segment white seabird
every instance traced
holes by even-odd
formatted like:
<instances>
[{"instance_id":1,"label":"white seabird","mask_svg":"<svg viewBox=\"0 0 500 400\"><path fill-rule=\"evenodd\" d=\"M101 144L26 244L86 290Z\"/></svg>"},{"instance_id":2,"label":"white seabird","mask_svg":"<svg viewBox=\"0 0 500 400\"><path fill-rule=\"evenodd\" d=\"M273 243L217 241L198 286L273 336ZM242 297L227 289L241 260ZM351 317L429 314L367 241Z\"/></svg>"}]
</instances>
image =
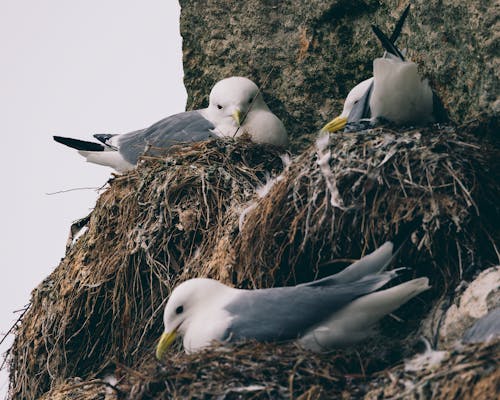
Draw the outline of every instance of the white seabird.
<instances>
[{"instance_id":1,"label":"white seabird","mask_svg":"<svg viewBox=\"0 0 500 400\"><path fill-rule=\"evenodd\" d=\"M399 125L410 124L424 125L431 123L448 121L448 116L439 98L431 88L427 80L422 78L419 73L417 64L410 61L405 61L404 56L394 44L398 37L409 10L409 5L398 22L394 32L389 39L376 25L371 27L386 51L385 57L377 58L373 61L373 77L365 80L354 87L346 97L342 113L323 127L321 131L335 132L344 128L347 123L359 122L364 120L373 123L381 118Z\"/></svg>"},{"instance_id":2,"label":"white seabird","mask_svg":"<svg viewBox=\"0 0 500 400\"><path fill-rule=\"evenodd\" d=\"M370 330L377 321L429 287L427 278L418 278L384 290L378 290L398 275L396 271L383 272L392 258L393 245L389 241L374 252L364 257L337 274L315 281L295 286L254 290L247 290L232 288L212 279L198 278L185 281L173 290L164 310L164 331L157 346L156 357L161 360L178 333L183 336L183 345L186 352L195 352L208 346L214 341L228 343L248 339L267 342L297 340L304 348L319 352L359 341L370 335Z\"/></svg>"},{"instance_id":3,"label":"white seabird","mask_svg":"<svg viewBox=\"0 0 500 400\"><path fill-rule=\"evenodd\" d=\"M54 136L54 140L75 149L90 162L114 168L117 172L123 172L134 168L140 156L148 149L151 155L160 149L164 149L177 144L200 141L215 137L238 137L245 134L249 136L254 142L271 144L285 147L289 144L286 130L280 119L272 113L265 102L257 85L249 79L242 77L230 77L216 83L210 93L209 104L207 108L179 113L168 117L154 124L148 128L120 135L98 134L93 136L102 143L90 142L58 136Z\"/></svg>"}]
</instances>

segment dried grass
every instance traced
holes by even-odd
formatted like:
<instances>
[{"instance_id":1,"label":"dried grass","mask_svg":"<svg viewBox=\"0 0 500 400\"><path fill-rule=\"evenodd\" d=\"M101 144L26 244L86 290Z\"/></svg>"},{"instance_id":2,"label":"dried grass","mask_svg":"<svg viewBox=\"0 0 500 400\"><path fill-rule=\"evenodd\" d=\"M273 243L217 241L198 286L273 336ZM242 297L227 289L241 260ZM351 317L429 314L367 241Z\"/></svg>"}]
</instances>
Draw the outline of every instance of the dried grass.
<instances>
[{"instance_id":1,"label":"dried grass","mask_svg":"<svg viewBox=\"0 0 500 400\"><path fill-rule=\"evenodd\" d=\"M370 132L332 136L329 146L321 150L322 168L315 147L296 157L264 197L254 196L255 188L265 182L267 174L277 175L283 169L278 150L245 142L217 141L194 144L177 150L166 158L146 157L136 171L114 178L90 215L89 229L68 253L57 269L33 292L30 307L16 329L16 339L9 356L12 399L33 399L49 392L56 396L58 388L81 393L81 386L73 388L75 376L103 390L101 379L109 371L121 370L120 398L166 398L200 394L204 386L228 399L243 395L226 389L262 382L267 389L244 394L258 398L280 394L318 398L345 393L346 373L361 375L389 367L408 353L404 338L418 326L420 316L429 308L432 299L455 287L456 282L497 261L499 206L498 149L480 143L465 129L438 128L397 132L383 127ZM171 288L180 280L206 275L240 287L259 287L294 283L333 273L345 264L341 258L357 258L388 239L410 235L412 240L402 249L401 258L414 274L430 276L435 291L427 295L425 304L416 302L399 313L407 322L384 321L386 333L392 331L374 352L360 349L360 358L349 353L326 356L307 355L291 345L242 346L230 353L212 350L202 355L175 355L164 368L152 359L153 346L162 329L161 312ZM252 380L245 377L250 370L255 370ZM247 209L246 218L240 222L240 214Z\"/></svg>"},{"instance_id":2,"label":"dried grass","mask_svg":"<svg viewBox=\"0 0 500 400\"><path fill-rule=\"evenodd\" d=\"M365 347L359 352L349 349L323 355L307 353L291 345L276 346L253 343L237 346L229 351L222 351L218 348L208 350L200 354L191 355L179 354L166 365L147 372L147 380L130 373L131 378L120 386L128 394L128 398L140 400L161 399L207 398L216 397L223 399L247 398L256 399L372 399L455 399L459 398L490 399L496 398L499 373L500 340L491 343L467 346L450 351L449 357L437 368L425 369L414 372L405 372L403 363L378 373L390 363L390 353L382 354L377 364L373 363L369 347ZM155 364L149 362L146 368Z\"/></svg>"},{"instance_id":3,"label":"dried grass","mask_svg":"<svg viewBox=\"0 0 500 400\"><path fill-rule=\"evenodd\" d=\"M56 270L33 292L30 307L17 330L15 343L10 351L11 393L14 398L37 398L51 387L73 376L99 375L111 362L132 363L144 355L145 347L152 339L151 333L160 331L162 308L172 286L177 280L208 272L191 260L204 257L208 264L215 245L227 235L233 235L226 221L233 219L237 225L238 204L246 202L253 194L256 186L264 182L266 174L279 171L282 166L279 150L244 142L211 141L182 148L166 159L146 158L137 170L111 180L109 189L101 195L90 217L89 229L69 252Z\"/></svg>"},{"instance_id":4,"label":"dried grass","mask_svg":"<svg viewBox=\"0 0 500 400\"><path fill-rule=\"evenodd\" d=\"M404 367L399 365L373 378L370 389L364 398L368 400L374 400L382 398L416 400L432 399L436 400L463 399L488 400L498 398L500 377L500 339L486 344L470 345L451 350L448 358L437 368L428 368L413 372L405 371Z\"/></svg>"},{"instance_id":5,"label":"dried grass","mask_svg":"<svg viewBox=\"0 0 500 400\"><path fill-rule=\"evenodd\" d=\"M306 281L333 273L343 266L342 258L347 256L357 258L388 240L404 241L405 237L411 239L402 252L404 265L415 270L417 274L432 276L432 285L441 293L454 286L457 281L468 278L483 264L498 262L499 230L495 221L499 221L500 168L498 149L482 145L464 129L422 129L398 132L385 128L379 128L372 131L332 136L329 145L321 154L330 153L328 168L331 177L319 166L318 148L313 147L297 158L268 196L260 200L256 208L248 214L242 231L233 245L237 255L236 264L245 266L251 273L252 286L259 287ZM245 272L240 270L237 281L241 281Z\"/></svg>"}]
</instances>

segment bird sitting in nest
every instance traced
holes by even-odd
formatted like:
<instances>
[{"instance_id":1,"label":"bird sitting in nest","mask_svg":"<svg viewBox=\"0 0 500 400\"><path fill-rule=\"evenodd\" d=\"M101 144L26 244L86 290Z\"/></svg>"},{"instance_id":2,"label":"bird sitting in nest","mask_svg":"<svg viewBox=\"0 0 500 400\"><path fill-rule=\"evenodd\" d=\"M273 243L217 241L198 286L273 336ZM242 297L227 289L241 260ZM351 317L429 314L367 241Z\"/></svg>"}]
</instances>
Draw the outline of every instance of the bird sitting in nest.
<instances>
[{"instance_id":1,"label":"bird sitting in nest","mask_svg":"<svg viewBox=\"0 0 500 400\"><path fill-rule=\"evenodd\" d=\"M392 259L393 243L387 242L374 252L364 257L337 274L315 281L294 286L253 290L231 288L215 280L202 278L186 280L173 290L164 310L164 331L157 346L156 357L161 360L178 334L183 335L183 345L186 352L196 352L210 345L213 341L227 343L245 340L254 340L264 342L278 342L296 340L302 347L317 352L358 342L371 334L371 329L380 319L425 290L429 289L428 278L418 278L384 290L379 290L398 275L398 270L384 271Z\"/></svg>"},{"instance_id":2,"label":"bird sitting in nest","mask_svg":"<svg viewBox=\"0 0 500 400\"><path fill-rule=\"evenodd\" d=\"M167 149L172 146L184 143L202 141L215 137L238 137L247 134L255 143L266 143L284 147L288 146L288 138L286 130L281 120L272 113L265 102L257 85L249 79L242 77L230 77L216 83L210 93L209 104L207 108L179 113L168 117L154 124L148 128L120 135L104 134L93 135L100 143L84 141L66 137L54 136L54 140L75 149L90 162L111 167L118 172L123 172L135 168L140 156L151 149Z\"/></svg>"},{"instance_id":3,"label":"bird sitting in nest","mask_svg":"<svg viewBox=\"0 0 500 400\"><path fill-rule=\"evenodd\" d=\"M432 123L449 121L448 115L440 99L431 88L427 80L422 78L419 73L417 64L410 61L405 61L405 57L395 44L409 11L410 5L408 5L399 20L390 38L385 35L378 26L372 25L372 29L386 51L383 57L373 60L373 77L362 81L351 90L345 100L342 113L324 126L321 130L332 133L346 128L346 131L356 131L374 123L378 120L385 120L400 125L414 124L421 125Z\"/></svg>"}]
</instances>

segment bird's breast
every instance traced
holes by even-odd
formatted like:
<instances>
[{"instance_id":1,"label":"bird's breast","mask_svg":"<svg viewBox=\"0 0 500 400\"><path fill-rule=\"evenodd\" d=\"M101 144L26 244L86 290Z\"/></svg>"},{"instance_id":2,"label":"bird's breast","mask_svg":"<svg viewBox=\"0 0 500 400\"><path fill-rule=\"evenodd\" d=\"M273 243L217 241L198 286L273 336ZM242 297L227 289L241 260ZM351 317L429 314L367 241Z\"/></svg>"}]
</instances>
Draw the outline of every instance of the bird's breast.
<instances>
[{"instance_id":1,"label":"bird's breast","mask_svg":"<svg viewBox=\"0 0 500 400\"><path fill-rule=\"evenodd\" d=\"M218 307L217 309L207 310L194 318L190 319L184 335L183 344L186 352L195 352L210 345L215 341L222 341L229 326L232 319L231 313L222 308Z\"/></svg>"}]
</instances>

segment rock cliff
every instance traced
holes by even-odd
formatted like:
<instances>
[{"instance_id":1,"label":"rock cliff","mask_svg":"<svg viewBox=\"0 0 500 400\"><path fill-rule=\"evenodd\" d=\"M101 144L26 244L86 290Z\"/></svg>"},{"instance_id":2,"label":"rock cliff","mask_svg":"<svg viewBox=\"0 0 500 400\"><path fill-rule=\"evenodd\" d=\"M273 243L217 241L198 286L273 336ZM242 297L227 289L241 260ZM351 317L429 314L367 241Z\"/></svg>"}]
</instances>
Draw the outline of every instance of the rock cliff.
<instances>
[{"instance_id":1,"label":"rock cliff","mask_svg":"<svg viewBox=\"0 0 500 400\"><path fill-rule=\"evenodd\" d=\"M315 131L341 111L341 101L355 84L371 76L373 58L383 53L369 25L375 23L389 33L408 2L404 1L336 0L289 1L251 0L242 2L181 0L181 32L183 39L185 82L188 93L188 108L194 108L206 103L206 95L215 81L231 75L251 76L259 85L265 83L265 97L271 108L281 117L292 134L296 146L310 141ZM500 91L498 71L500 67L499 51L498 4L492 0L479 0L468 2L453 0L415 0L398 43L398 47L407 49L409 58L417 62L442 98L453 119L460 123L471 119L482 113L498 114L500 107L499 95Z\"/></svg>"}]
</instances>

